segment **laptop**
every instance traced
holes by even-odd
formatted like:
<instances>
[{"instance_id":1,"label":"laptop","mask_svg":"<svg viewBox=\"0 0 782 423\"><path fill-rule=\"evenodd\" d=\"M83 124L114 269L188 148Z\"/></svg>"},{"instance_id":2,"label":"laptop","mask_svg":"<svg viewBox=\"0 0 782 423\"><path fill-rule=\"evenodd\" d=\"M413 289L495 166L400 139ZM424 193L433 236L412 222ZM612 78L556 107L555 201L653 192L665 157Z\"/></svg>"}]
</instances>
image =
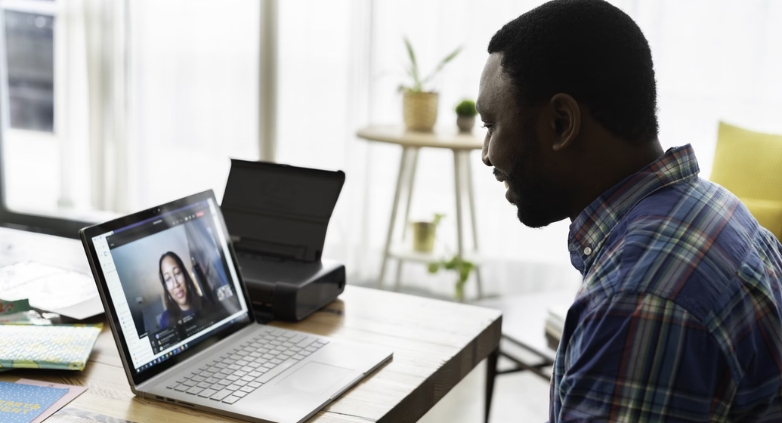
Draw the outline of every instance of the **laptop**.
<instances>
[{"instance_id":1,"label":"laptop","mask_svg":"<svg viewBox=\"0 0 782 423\"><path fill-rule=\"evenodd\" d=\"M302 422L313 415L367 375L392 358L392 351L366 345L350 343L312 334L270 327L256 321L222 214L211 190L108 222L82 229L80 235L132 390L136 395L245 420L261 422Z\"/></svg>"}]
</instances>

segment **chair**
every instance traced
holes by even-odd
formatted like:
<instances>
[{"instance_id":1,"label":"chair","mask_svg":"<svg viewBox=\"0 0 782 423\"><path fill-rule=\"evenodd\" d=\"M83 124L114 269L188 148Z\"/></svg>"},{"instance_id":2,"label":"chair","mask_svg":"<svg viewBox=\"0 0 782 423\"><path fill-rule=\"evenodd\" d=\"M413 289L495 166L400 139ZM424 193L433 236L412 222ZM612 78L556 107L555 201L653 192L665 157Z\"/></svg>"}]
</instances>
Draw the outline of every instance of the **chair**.
<instances>
[{"instance_id":1,"label":"chair","mask_svg":"<svg viewBox=\"0 0 782 423\"><path fill-rule=\"evenodd\" d=\"M502 334L500 347L488 357L485 388L484 421L488 423L492 401L496 376L524 371L528 371L548 382L551 377L551 367L554 362L559 339L551 339L547 337L546 324L548 308L554 305L570 305L575 297L575 289L556 291L482 300L473 303L476 305L501 310L503 314ZM503 357L512 364L510 368L502 370L497 367L499 357Z\"/></svg>"},{"instance_id":2,"label":"chair","mask_svg":"<svg viewBox=\"0 0 782 423\"><path fill-rule=\"evenodd\" d=\"M739 198L763 227L771 231L778 239L782 240L782 135L775 135L756 132L720 122L719 127L717 145L710 180L726 188Z\"/></svg>"}]
</instances>

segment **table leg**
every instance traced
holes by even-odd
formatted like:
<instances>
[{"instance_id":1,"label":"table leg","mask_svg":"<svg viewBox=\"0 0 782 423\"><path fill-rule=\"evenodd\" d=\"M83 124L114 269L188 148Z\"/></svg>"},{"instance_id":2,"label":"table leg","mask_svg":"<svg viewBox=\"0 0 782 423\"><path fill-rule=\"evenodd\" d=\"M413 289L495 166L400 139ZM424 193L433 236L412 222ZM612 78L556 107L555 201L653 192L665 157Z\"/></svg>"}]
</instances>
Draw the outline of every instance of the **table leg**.
<instances>
[{"instance_id":1,"label":"table leg","mask_svg":"<svg viewBox=\"0 0 782 423\"><path fill-rule=\"evenodd\" d=\"M491 409L494 385L497 372L497 365L499 354L499 346L487 358L486 380L485 391L485 402L484 419L485 423L488 423Z\"/></svg>"},{"instance_id":2,"label":"table leg","mask_svg":"<svg viewBox=\"0 0 782 423\"><path fill-rule=\"evenodd\" d=\"M452 150L454 161L455 196L456 205L457 247L457 256L460 260L464 259L463 226L462 211L463 207L462 198L462 185L464 181L461 159L461 152L458 150ZM464 291L462 287L461 298L456 299L460 301L464 301Z\"/></svg>"},{"instance_id":3,"label":"table leg","mask_svg":"<svg viewBox=\"0 0 782 423\"><path fill-rule=\"evenodd\" d=\"M400 160L400 165L395 192L390 219L382 261L380 272L377 283L377 288L382 288L383 284L386 267L389 257L390 250L393 238L394 229L396 221L396 216L402 189L404 184L405 174L408 167L408 153L409 147L403 147L402 154Z\"/></svg>"},{"instance_id":4,"label":"table leg","mask_svg":"<svg viewBox=\"0 0 782 423\"><path fill-rule=\"evenodd\" d=\"M472 235L474 251L478 251L479 247L475 208L475 203L473 183L472 172L472 167L470 159L470 151L466 151L464 154L466 162L466 174L467 182L466 180L468 199L468 203L470 211ZM480 268L476 266L475 271L476 276L478 299L483 298L483 292Z\"/></svg>"},{"instance_id":5,"label":"table leg","mask_svg":"<svg viewBox=\"0 0 782 423\"><path fill-rule=\"evenodd\" d=\"M416 174L417 164L419 148L411 147L409 153L411 157L409 163L411 167L408 171L409 175L406 175L406 189L405 210L403 222L402 237L402 242L404 242L406 238L407 228L412 200L415 176ZM400 259L397 259L397 265L394 290L399 291L401 287L401 281L402 269L404 260Z\"/></svg>"},{"instance_id":6,"label":"table leg","mask_svg":"<svg viewBox=\"0 0 782 423\"><path fill-rule=\"evenodd\" d=\"M461 185L463 180L462 170L460 158L460 152L457 150L453 150L454 166L455 190L456 211L457 229L457 253L459 258L463 258L464 251L463 246L462 220L462 216L461 212L462 208L462 189Z\"/></svg>"}]
</instances>

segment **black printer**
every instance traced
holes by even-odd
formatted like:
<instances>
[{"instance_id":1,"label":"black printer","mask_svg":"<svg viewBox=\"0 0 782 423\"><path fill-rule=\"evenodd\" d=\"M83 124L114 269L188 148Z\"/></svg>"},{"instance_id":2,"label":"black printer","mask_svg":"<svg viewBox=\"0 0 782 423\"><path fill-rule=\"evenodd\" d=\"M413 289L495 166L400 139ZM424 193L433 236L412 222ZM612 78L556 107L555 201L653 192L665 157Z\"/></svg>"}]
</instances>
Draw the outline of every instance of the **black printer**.
<instances>
[{"instance_id":1,"label":"black printer","mask_svg":"<svg viewBox=\"0 0 782 423\"><path fill-rule=\"evenodd\" d=\"M336 299L344 290L346 274L344 265L334 261L320 259L329 221L345 180L345 173L297 167L266 162L254 162L233 159L221 207L237 256L243 279L248 289L256 313L260 318L299 321Z\"/></svg>"}]
</instances>

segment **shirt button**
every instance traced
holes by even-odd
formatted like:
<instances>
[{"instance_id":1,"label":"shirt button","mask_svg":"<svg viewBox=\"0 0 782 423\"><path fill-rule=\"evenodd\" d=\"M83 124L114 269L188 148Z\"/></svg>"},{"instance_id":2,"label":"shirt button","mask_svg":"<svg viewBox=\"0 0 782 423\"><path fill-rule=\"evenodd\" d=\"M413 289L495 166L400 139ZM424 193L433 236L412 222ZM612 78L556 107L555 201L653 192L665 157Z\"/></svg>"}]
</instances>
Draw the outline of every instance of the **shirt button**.
<instances>
[{"instance_id":1,"label":"shirt button","mask_svg":"<svg viewBox=\"0 0 782 423\"><path fill-rule=\"evenodd\" d=\"M591 255L592 251L593 250L589 247L586 247L583 252L586 256L587 256Z\"/></svg>"}]
</instances>

